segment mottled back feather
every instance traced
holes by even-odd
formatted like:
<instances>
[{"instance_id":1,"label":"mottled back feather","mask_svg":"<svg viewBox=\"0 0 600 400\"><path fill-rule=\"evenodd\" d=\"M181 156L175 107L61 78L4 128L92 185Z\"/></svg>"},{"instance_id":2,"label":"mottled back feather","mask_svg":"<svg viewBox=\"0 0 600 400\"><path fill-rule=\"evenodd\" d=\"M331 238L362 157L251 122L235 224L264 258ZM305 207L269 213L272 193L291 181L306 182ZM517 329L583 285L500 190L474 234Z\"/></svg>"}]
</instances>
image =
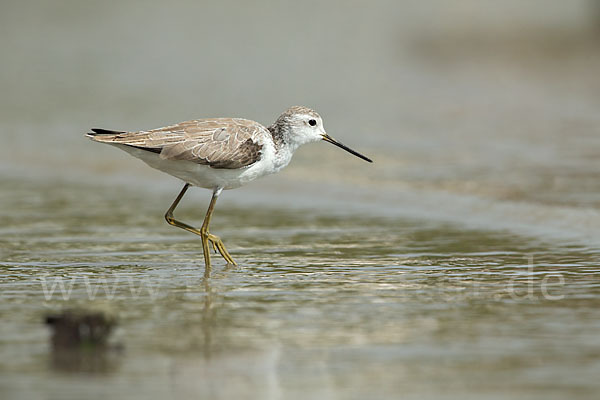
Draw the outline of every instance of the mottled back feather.
<instances>
[{"instance_id":1,"label":"mottled back feather","mask_svg":"<svg viewBox=\"0 0 600 400\"><path fill-rule=\"evenodd\" d=\"M174 125L148 131L130 132L122 132L94 129L94 133L88 134L93 140L106 143L119 144L130 146L158 153L161 158L169 160L185 160L204 165L208 165L214 168L235 169L246 167L260 160L262 147L258 138L262 135L270 135L266 128L256 122L244 119L234 118L216 118L212 119L191 120Z\"/></svg>"}]
</instances>

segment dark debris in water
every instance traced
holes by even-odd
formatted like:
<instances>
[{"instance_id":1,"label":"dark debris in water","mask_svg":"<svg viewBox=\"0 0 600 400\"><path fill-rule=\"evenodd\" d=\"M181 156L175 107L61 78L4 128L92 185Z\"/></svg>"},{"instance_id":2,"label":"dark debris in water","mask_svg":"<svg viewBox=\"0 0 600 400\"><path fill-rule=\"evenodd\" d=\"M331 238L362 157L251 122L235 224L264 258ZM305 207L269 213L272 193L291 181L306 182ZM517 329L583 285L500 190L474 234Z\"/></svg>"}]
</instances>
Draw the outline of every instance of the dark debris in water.
<instances>
[{"instance_id":1,"label":"dark debris in water","mask_svg":"<svg viewBox=\"0 0 600 400\"><path fill-rule=\"evenodd\" d=\"M78 372L106 372L113 369L114 363L112 359L114 354L120 353L123 349L122 345L109 343L109 338L111 333L117 325L116 319L102 312L78 310L66 310L57 314L50 314L45 317L45 323L51 327L52 331L51 341L52 349L52 363L54 368L65 371Z\"/></svg>"}]
</instances>

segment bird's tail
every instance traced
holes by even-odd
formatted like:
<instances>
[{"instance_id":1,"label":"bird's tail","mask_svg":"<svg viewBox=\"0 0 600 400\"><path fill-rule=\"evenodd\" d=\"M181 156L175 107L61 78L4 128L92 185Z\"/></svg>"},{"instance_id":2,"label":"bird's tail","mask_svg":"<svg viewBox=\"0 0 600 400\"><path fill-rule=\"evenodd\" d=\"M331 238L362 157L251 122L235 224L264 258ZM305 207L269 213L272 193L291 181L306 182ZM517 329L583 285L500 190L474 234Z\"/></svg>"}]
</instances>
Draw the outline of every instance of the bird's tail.
<instances>
[{"instance_id":1,"label":"bird's tail","mask_svg":"<svg viewBox=\"0 0 600 400\"><path fill-rule=\"evenodd\" d=\"M118 135L126 133L127 132L121 131L110 130L97 128L93 128L92 127L91 132L86 133L85 136L94 140L103 142Z\"/></svg>"}]
</instances>

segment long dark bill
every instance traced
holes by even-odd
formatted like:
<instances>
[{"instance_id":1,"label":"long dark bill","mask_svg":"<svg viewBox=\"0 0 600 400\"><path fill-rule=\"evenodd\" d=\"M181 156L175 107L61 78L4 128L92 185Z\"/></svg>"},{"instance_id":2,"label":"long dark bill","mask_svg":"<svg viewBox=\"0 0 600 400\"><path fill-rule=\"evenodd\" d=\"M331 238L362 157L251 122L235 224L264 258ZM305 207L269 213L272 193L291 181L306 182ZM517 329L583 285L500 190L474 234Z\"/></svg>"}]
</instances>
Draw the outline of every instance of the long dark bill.
<instances>
[{"instance_id":1,"label":"long dark bill","mask_svg":"<svg viewBox=\"0 0 600 400\"><path fill-rule=\"evenodd\" d=\"M341 143L335 140L328 135L324 134L325 135L322 135L324 141L326 141L350 153L368 162L373 162L371 159L353 150Z\"/></svg>"}]
</instances>

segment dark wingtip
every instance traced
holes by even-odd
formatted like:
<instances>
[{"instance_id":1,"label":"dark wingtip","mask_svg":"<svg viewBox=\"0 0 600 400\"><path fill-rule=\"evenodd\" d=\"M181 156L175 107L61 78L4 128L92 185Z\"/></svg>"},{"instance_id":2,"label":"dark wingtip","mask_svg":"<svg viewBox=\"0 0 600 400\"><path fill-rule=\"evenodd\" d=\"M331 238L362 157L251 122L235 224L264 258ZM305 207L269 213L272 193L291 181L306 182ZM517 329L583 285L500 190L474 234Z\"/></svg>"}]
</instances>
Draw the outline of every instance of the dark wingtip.
<instances>
[{"instance_id":1,"label":"dark wingtip","mask_svg":"<svg viewBox=\"0 0 600 400\"><path fill-rule=\"evenodd\" d=\"M113 135L125 133L126 132L120 131L110 130L98 128L92 128L91 131L93 131L87 134L92 136L99 135Z\"/></svg>"}]
</instances>

